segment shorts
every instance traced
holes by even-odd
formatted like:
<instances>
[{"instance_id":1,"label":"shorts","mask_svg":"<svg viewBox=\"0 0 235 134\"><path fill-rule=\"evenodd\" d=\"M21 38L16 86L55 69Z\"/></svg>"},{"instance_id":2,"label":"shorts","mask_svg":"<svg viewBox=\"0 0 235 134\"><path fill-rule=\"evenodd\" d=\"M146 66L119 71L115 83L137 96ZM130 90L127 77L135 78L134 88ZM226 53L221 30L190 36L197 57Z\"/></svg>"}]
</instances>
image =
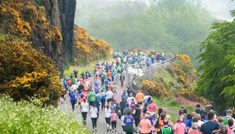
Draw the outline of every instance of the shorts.
<instances>
[{"instance_id":1,"label":"shorts","mask_svg":"<svg viewBox=\"0 0 235 134\"><path fill-rule=\"evenodd\" d=\"M142 102L137 103L140 105L142 105Z\"/></svg>"},{"instance_id":2,"label":"shorts","mask_svg":"<svg viewBox=\"0 0 235 134\"><path fill-rule=\"evenodd\" d=\"M110 116L109 118L105 118L106 122L106 124L110 124L108 125L112 124L110 122Z\"/></svg>"},{"instance_id":3,"label":"shorts","mask_svg":"<svg viewBox=\"0 0 235 134\"><path fill-rule=\"evenodd\" d=\"M111 102L112 100L112 98L110 98L106 100L108 101L106 102Z\"/></svg>"},{"instance_id":4,"label":"shorts","mask_svg":"<svg viewBox=\"0 0 235 134\"><path fill-rule=\"evenodd\" d=\"M93 101L89 101L89 105L93 105Z\"/></svg>"},{"instance_id":5,"label":"shorts","mask_svg":"<svg viewBox=\"0 0 235 134\"><path fill-rule=\"evenodd\" d=\"M124 132L124 125L122 125L122 128Z\"/></svg>"}]
</instances>

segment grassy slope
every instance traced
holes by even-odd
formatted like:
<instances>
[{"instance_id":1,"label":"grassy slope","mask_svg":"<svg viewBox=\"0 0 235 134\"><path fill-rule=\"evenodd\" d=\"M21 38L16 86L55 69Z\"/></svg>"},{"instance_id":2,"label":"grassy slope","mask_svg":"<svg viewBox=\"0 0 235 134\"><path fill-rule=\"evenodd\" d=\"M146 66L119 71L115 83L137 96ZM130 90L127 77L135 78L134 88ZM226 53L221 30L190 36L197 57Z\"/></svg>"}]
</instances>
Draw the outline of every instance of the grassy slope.
<instances>
[{"instance_id":1,"label":"grassy slope","mask_svg":"<svg viewBox=\"0 0 235 134\"><path fill-rule=\"evenodd\" d=\"M78 75L79 77L81 73L87 71L87 70L93 74L95 63L96 65L97 61L92 61L91 63L90 61L88 65L72 66L70 66L66 68L65 69L64 75L68 77L69 77L75 68L79 69L78 70ZM114 62L114 60L111 56L109 57L108 57L104 59L101 59L97 62L102 63L104 61L105 61L109 63Z\"/></svg>"},{"instance_id":2,"label":"grassy slope","mask_svg":"<svg viewBox=\"0 0 235 134\"><path fill-rule=\"evenodd\" d=\"M60 111L59 109L53 107L49 107L43 108L32 103L23 101L17 103L8 98L0 98L0 106L1 104L0 111L0 132L1 134L22 133L26 134L47 133L61 133L82 134L91 134L80 122L78 117L73 118Z\"/></svg>"},{"instance_id":3,"label":"grassy slope","mask_svg":"<svg viewBox=\"0 0 235 134\"><path fill-rule=\"evenodd\" d=\"M170 112L167 112L167 114L171 115L171 118L173 122L176 122L176 117L179 115L177 114L180 109L182 105L184 106L188 113L192 113L196 108L196 107L189 106L188 104L184 104L178 103L173 100L170 98L165 98L164 100L157 98L154 97L153 100L154 98L154 103L158 105L157 106L162 108L164 109L168 109L174 111L174 113Z\"/></svg>"},{"instance_id":4,"label":"grassy slope","mask_svg":"<svg viewBox=\"0 0 235 134\"><path fill-rule=\"evenodd\" d=\"M177 93L180 97L181 95L182 89L184 89L184 84L178 81L178 77L180 76L184 76L185 80L189 82L188 88L189 87L193 89L195 86L197 82L195 81L192 82L192 79L197 79L197 77L191 73L195 70L191 63L187 63L178 56L175 62L174 63L173 67L171 67L167 70L165 69L161 69L153 74L153 78L156 82L156 83L160 82L164 85L166 90L170 93L170 97L160 97L165 99L155 98L154 97L154 102L160 107L164 109L167 109L172 112L168 112L167 114L170 114L173 121L174 123L182 104L187 109L188 113L192 113L196 108L195 106L186 101L186 103L177 102L176 103L174 99ZM178 69L174 67L179 67ZM181 70L183 73L183 74L180 72ZM160 80L158 79L162 79L162 81ZM172 85L173 83L173 87Z\"/></svg>"}]
</instances>

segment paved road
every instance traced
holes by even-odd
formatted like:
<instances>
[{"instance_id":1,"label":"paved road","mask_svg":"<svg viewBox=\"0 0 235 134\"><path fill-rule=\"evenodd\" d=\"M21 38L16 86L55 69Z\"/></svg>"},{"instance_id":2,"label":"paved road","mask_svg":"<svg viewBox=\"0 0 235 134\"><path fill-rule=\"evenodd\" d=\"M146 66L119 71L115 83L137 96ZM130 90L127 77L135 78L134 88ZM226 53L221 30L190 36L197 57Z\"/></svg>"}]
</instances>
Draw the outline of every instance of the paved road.
<instances>
[{"instance_id":1,"label":"paved road","mask_svg":"<svg viewBox=\"0 0 235 134\"><path fill-rule=\"evenodd\" d=\"M73 114L72 109L70 101L68 95L67 98L65 102L63 104L59 103L58 108L68 114L72 116L74 117L72 118L78 118L82 120L81 114L80 112L80 108L76 108L74 113ZM107 128L104 115L105 114L103 110L102 112L100 109L99 116L97 123L97 127L98 131L93 133L97 134L104 134L108 133L107 131ZM126 84L127 78L126 81L125 80L123 88L121 88L119 80L117 84L119 88L118 87L117 94L118 92L118 97L117 102L120 102L121 98L121 97L123 90L127 89ZM117 126L117 132L108 132L110 133L117 134L119 134L123 132L122 129L121 122L122 121L118 119ZM92 132L92 125L90 115L88 112L86 128L90 131ZM72 115L75 114L79 116L77 117ZM117 78L119 78L118 76Z\"/></svg>"}]
</instances>

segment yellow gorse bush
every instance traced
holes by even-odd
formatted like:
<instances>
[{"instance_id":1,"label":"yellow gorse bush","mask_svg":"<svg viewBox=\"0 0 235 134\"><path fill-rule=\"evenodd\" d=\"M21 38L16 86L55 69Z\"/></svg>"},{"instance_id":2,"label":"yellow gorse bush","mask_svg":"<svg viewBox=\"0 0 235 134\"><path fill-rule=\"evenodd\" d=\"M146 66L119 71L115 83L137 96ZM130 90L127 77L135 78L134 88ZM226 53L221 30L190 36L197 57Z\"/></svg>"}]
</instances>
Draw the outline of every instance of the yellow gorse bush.
<instances>
[{"instance_id":1,"label":"yellow gorse bush","mask_svg":"<svg viewBox=\"0 0 235 134\"><path fill-rule=\"evenodd\" d=\"M43 6L39 6L36 4L32 3L32 1L18 0L6 0L8 1L3 1L0 6L0 14L1 18L0 22L0 27L3 33L7 34L10 33L11 35L18 36L23 39L28 41L30 40L35 41L37 40L33 40L35 37L35 35L41 35L41 36L40 40L43 41L48 42L46 43L51 44L51 42L58 42L62 41L62 37L60 32L57 27L51 26L49 22L46 17L46 12L44 7Z\"/></svg>"},{"instance_id":2,"label":"yellow gorse bush","mask_svg":"<svg viewBox=\"0 0 235 134\"><path fill-rule=\"evenodd\" d=\"M150 94L158 97L162 95L167 96L169 96L169 93L167 91L164 87L164 86L160 84L156 84L152 82L147 80L143 80L142 83L141 88L143 92L148 92Z\"/></svg>"},{"instance_id":3,"label":"yellow gorse bush","mask_svg":"<svg viewBox=\"0 0 235 134\"><path fill-rule=\"evenodd\" d=\"M40 52L36 52L30 45L30 43L20 42L16 42L0 41L0 52L1 50L0 59L0 92L8 95L16 101L23 99L25 100L29 100L29 97L34 96L44 104L57 106L58 100L60 96L62 89L62 85L59 84L59 79L58 72L55 68L54 63L50 58Z\"/></svg>"},{"instance_id":4,"label":"yellow gorse bush","mask_svg":"<svg viewBox=\"0 0 235 134\"><path fill-rule=\"evenodd\" d=\"M186 63L190 63L191 61L191 60L188 55L180 55L180 58L186 62Z\"/></svg>"},{"instance_id":5,"label":"yellow gorse bush","mask_svg":"<svg viewBox=\"0 0 235 134\"><path fill-rule=\"evenodd\" d=\"M77 64L86 64L90 61L96 60L102 58L104 58L110 55L111 55L112 50L110 44L107 43L102 40L95 40L87 35L87 33L85 29L84 28L80 28L76 26L75 25L74 32L74 63Z\"/></svg>"}]
</instances>

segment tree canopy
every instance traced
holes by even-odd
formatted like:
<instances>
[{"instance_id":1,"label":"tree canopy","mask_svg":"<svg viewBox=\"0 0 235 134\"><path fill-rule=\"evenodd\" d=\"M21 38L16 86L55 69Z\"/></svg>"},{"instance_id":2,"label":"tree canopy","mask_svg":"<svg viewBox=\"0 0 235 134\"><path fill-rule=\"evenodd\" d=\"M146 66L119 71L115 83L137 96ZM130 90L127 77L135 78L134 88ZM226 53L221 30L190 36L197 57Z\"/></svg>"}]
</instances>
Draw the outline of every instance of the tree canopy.
<instances>
[{"instance_id":1,"label":"tree canopy","mask_svg":"<svg viewBox=\"0 0 235 134\"><path fill-rule=\"evenodd\" d=\"M234 102L235 100L235 93L234 95L235 89L235 20L231 21L233 22L214 23L211 29L212 29L208 38L202 43L201 48L201 53L198 57L203 64L199 67L199 71L203 71L201 78L198 83L195 91L198 95L203 96L215 103L217 107L221 105L221 108L230 108L235 106ZM232 11L232 16L235 17L235 11Z\"/></svg>"},{"instance_id":2,"label":"tree canopy","mask_svg":"<svg viewBox=\"0 0 235 134\"><path fill-rule=\"evenodd\" d=\"M187 0L163 0L158 3L150 6L145 5L142 3L133 2L132 4L128 3L129 4L121 3L126 6L120 6L120 4L109 6L105 8L98 8L92 11L89 8L88 13L81 9L80 16L87 14L86 18L82 18L78 24L78 25L86 28L89 35L95 38L103 39L112 45L113 50L122 49L133 49L131 48L143 49L166 50L171 52L185 54L189 55L193 63L197 63L193 59L199 54L199 50L201 42L207 38L211 24L213 20L212 19L206 10L202 9L200 5ZM119 12L115 11L118 10Z\"/></svg>"}]
</instances>

